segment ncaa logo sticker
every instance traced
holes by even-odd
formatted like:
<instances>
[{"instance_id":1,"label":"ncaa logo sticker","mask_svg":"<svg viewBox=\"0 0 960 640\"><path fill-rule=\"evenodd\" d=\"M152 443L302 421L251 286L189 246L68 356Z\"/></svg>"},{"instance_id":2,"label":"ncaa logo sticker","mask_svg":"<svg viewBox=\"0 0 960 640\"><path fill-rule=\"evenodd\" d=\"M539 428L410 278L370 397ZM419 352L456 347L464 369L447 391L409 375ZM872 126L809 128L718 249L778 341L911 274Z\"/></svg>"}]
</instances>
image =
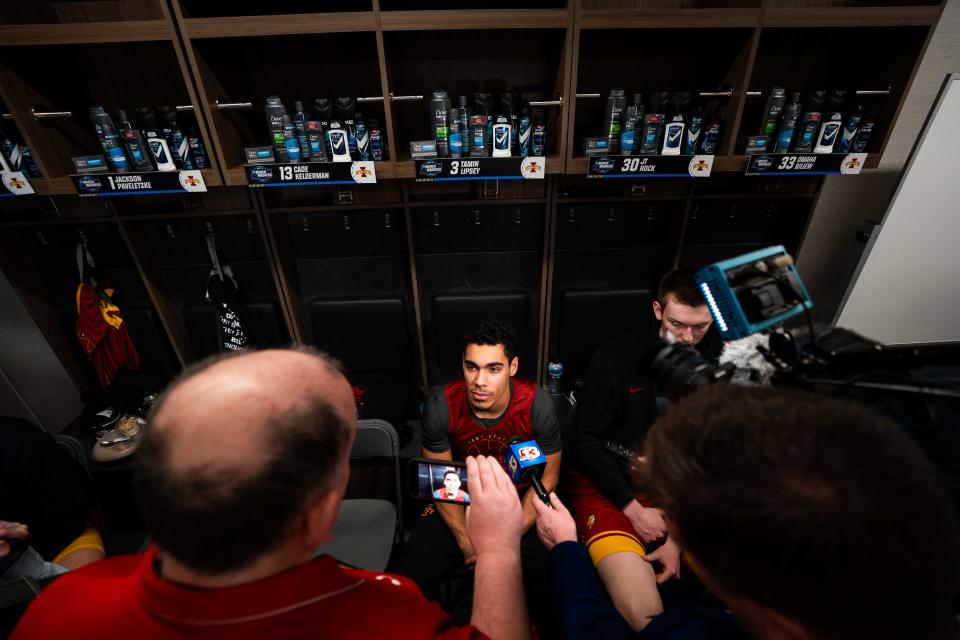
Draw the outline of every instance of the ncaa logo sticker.
<instances>
[{"instance_id":1,"label":"ncaa logo sticker","mask_svg":"<svg viewBox=\"0 0 960 640\"><path fill-rule=\"evenodd\" d=\"M78 180L78 187L86 192L95 193L102 189L102 184L99 178L91 176L84 176Z\"/></svg>"},{"instance_id":2,"label":"ncaa logo sticker","mask_svg":"<svg viewBox=\"0 0 960 640\"><path fill-rule=\"evenodd\" d=\"M443 164L437 161L432 160L424 162L421 166L419 173L423 176L431 178L435 177L441 174L443 170Z\"/></svg>"},{"instance_id":3,"label":"ncaa logo sticker","mask_svg":"<svg viewBox=\"0 0 960 640\"><path fill-rule=\"evenodd\" d=\"M594 161L593 166L594 171L601 174L605 174L611 171L615 167L615 162L608 157L605 156L598 158Z\"/></svg>"},{"instance_id":4,"label":"ncaa logo sticker","mask_svg":"<svg viewBox=\"0 0 960 640\"><path fill-rule=\"evenodd\" d=\"M518 463L516 457L510 456L508 464L510 475L514 474L517 470Z\"/></svg>"},{"instance_id":5,"label":"ncaa logo sticker","mask_svg":"<svg viewBox=\"0 0 960 640\"><path fill-rule=\"evenodd\" d=\"M259 165L254 167L250 171L250 178L256 182L261 183L266 183L273 179L273 169L267 166Z\"/></svg>"},{"instance_id":6,"label":"ncaa logo sticker","mask_svg":"<svg viewBox=\"0 0 960 640\"><path fill-rule=\"evenodd\" d=\"M541 453L538 447L532 446L527 446L519 449L518 453L518 457L521 462L535 459L541 457Z\"/></svg>"},{"instance_id":7,"label":"ncaa logo sticker","mask_svg":"<svg viewBox=\"0 0 960 640\"><path fill-rule=\"evenodd\" d=\"M767 155L763 155L752 158L751 165L752 163L752 169L758 173L762 173L768 170L773 164L773 159Z\"/></svg>"}]
</instances>

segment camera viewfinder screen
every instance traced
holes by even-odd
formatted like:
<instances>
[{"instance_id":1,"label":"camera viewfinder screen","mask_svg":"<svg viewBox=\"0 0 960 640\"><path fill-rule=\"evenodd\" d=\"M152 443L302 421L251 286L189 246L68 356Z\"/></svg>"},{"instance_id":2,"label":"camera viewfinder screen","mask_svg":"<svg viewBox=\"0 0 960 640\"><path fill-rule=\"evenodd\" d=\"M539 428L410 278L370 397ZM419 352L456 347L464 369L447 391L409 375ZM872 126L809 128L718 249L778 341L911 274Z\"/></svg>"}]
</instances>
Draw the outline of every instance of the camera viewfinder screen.
<instances>
[{"instance_id":1,"label":"camera viewfinder screen","mask_svg":"<svg viewBox=\"0 0 960 640\"><path fill-rule=\"evenodd\" d=\"M439 463L433 463L419 462L417 482L418 496L425 499L464 504L469 504L470 500L467 483L466 471L465 467Z\"/></svg>"}]
</instances>

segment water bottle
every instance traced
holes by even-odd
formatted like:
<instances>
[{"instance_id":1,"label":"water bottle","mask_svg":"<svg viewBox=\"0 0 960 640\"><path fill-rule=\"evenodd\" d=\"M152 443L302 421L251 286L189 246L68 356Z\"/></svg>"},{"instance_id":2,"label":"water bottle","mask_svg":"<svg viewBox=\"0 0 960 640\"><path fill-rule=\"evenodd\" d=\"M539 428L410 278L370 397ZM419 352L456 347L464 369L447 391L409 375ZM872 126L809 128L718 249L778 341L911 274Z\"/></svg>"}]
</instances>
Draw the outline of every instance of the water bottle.
<instances>
[{"instance_id":1,"label":"water bottle","mask_svg":"<svg viewBox=\"0 0 960 640\"><path fill-rule=\"evenodd\" d=\"M563 372L563 365L559 362L549 362L547 370L548 375L547 390L550 394L562 395L561 379Z\"/></svg>"}]
</instances>

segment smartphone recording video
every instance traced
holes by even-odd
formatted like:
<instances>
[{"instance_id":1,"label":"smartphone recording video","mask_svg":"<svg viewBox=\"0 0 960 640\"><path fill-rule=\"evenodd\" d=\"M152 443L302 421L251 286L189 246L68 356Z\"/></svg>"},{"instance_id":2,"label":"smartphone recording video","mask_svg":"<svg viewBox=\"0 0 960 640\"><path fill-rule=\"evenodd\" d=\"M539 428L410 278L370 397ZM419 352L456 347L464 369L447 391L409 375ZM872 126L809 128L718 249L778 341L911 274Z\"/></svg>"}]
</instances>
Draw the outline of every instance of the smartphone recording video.
<instances>
[{"instance_id":1,"label":"smartphone recording video","mask_svg":"<svg viewBox=\"0 0 960 640\"><path fill-rule=\"evenodd\" d=\"M470 499L465 464L461 462L414 459L409 462L409 471L408 486L412 495L417 498L433 501L439 501L460 504L470 504Z\"/></svg>"}]
</instances>

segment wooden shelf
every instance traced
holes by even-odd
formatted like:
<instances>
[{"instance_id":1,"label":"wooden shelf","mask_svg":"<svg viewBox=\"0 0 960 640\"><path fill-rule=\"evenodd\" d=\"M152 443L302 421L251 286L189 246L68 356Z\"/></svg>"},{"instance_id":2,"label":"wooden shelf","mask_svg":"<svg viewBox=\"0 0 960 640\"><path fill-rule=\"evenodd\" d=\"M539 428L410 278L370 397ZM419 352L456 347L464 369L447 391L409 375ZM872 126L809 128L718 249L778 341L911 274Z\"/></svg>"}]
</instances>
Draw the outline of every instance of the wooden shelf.
<instances>
[{"instance_id":1,"label":"wooden shelf","mask_svg":"<svg viewBox=\"0 0 960 640\"><path fill-rule=\"evenodd\" d=\"M755 27L759 24L761 10L756 8L740 9L733 8L725 9L711 8L713 9L645 9L625 10L603 9L587 9L582 12L581 27L585 29L656 28L714 28Z\"/></svg>"},{"instance_id":2,"label":"wooden shelf","mask_svg":"<svg viewBox=\"0 0 960 640\"><path fill-rule=\"evenodd\" d=\"M315 33L329 33L375 31L376 25L373 12L342 12L335 13L300 14L209 18L185 18L182 23L185 33L190 39L310 34Z\"/></svg>"},{"instance_id":3,"label":"wooden shelf","mask_svg":"<svg viewBox=\"0 0 960 640\"><path fill-rule=\"evenodd\" d=\"M381 25L383 31L453 30L494 29L520 29L566 28L568 21L567 9L505 9L499 10L427 11L381 11Z\"/></svg>"},{"instance_id":4,"label":"wooden shelf","mask_svg":"<svg viewBox=\"0 0 960 640\"><path fill-rule=\"evenodd\" d=\"M884 7L782 8L769 8L764 15L762 23L763 27L826 27L931 26L937 23L942 9L938 6L918 6L914 7Z\"/></svg>"},{"instance_id":5,"label":"wooden shelf","mask_svg":"<svg viewBox=\"0 0 960 640\"><path fill-rule=\"evenodd\" d=\"M167 21L155 20L140 21L84 23L4 25L0 46L41 45L85 44L103 43L155 41L170 40L173 34L171 25Z\"/></svg>"}]
</instances>

